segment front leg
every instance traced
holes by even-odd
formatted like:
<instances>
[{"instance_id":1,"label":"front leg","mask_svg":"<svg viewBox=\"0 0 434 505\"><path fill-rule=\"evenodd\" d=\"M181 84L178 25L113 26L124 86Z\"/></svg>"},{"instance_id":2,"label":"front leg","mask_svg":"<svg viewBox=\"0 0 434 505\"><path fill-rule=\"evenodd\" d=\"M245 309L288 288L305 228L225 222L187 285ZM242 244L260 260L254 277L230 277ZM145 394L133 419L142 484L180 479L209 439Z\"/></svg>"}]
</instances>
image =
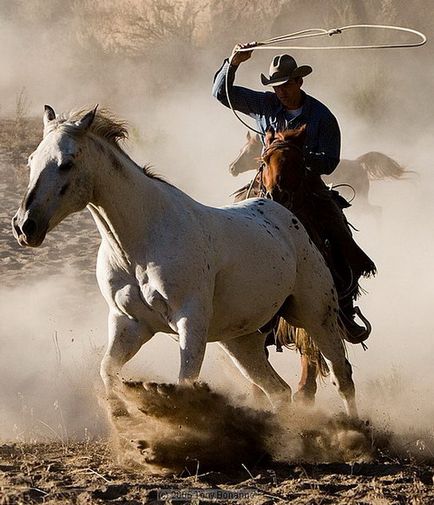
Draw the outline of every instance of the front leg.
<instances>
[{"instance_id":1,"label":"front leg","mask_svg":"<svg viewBox=\"0 0 434 505\"><path fill-rule=\"evenodd\" d=\"M106 352L101 363L100 374L104 383L107 396L113 415L125 414L127 411L126 406L121 397L123 387L120 374L122 367L137 353L144 343L154 335L134 319L115 310L111 310L109 316L108 320L109 340Z\"/></svg>"},{"instance_id":2,"label":"front leg","mask_svg":"<svg viewBox=\"0 0 434 505\"><path fill-rule=\"evenodd\" d=\"M180 356L180 360L179 383L191 383L197 380L199 376L205 352L208 335L209 319L208 315L209 311L203 308L189 306L189 308L181 311L175 318L177 332L179 336Z\"/></svg>"}]
</instances>

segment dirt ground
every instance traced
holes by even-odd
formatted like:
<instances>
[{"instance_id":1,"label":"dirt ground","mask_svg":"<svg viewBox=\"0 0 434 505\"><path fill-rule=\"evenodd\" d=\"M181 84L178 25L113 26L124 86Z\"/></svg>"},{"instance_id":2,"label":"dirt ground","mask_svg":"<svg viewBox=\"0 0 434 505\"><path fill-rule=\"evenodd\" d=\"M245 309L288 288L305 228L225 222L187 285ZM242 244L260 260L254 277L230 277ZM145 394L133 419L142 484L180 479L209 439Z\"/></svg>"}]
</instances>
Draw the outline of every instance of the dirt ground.
<instances>
[{"instance_id":1,"label":"dirt ground","mask_svg":"<svg viewBox=\"0 0 434 505\"><path fill-rule=\"evenodd\" d=\"M370 464L264 464L255 466L229 476L219 472L208 472L189 475L187 470L176 475L160 476L150 476L118 465L106 441L63 444L59 443L7 444L0 446L0 504L27 504L34 503L57 504L88 504L119 503L133 505L167 503L191 503L188 499L176 501L164 498L181 491L197 493L194 503L213 503L266 504L291 503L295 505L344 504L434 504L433 475L434 467L429 465L418 465L408 460L396 460L385 456ZM213 492L215 497L224 496L224 491L229 493L220 500L211 498Z\"/></svg>"},{"instance_id":2,"label":"dirt ground","mask_svg":"<svg viewBox=\"0 0 434 505\"><path fill-rule=\"evenodd\" d=\"M274 463L268 456L262 455L244 465L238 462L231 470L232 457L237 462L239 446L233 441L233 457L227 445L227 471L224 464L219 471L203 467L200 462L195 462L176 472L162 472L159 476L146 473L143 468L127 465L119 459L119 449L108 436L97 440L50 442L28 442L0 441L0 505L41 503L48 504L88 504L119 503L131 505L161 503L231 503L264 505L277 503L308 504L434 504L434 456L428 453L419 461L402 447L397 451L391 447L375 443L368 462L350 463ZM19 249L10 232L10 220L18 205L20 196L28 181L23 159L14 157L9 147L16 126L12 121L3 124L0 140L0 192L2 200L0 238L0 278L3 285L12 284L22 276L43 276L43 266L49 264L51 272L62 269L66 261L79 269L84 277L94 281L94 264L98 242L97 233L89 216L83 213L69 218L60 231L54 230L50 237L50 246L37 251ZM19 152L29 152L38 139L29 135L26 147L19 138L15 139ZM68 243L61 241L66 229L70 231Z\"/></svg>"}]
</instances>

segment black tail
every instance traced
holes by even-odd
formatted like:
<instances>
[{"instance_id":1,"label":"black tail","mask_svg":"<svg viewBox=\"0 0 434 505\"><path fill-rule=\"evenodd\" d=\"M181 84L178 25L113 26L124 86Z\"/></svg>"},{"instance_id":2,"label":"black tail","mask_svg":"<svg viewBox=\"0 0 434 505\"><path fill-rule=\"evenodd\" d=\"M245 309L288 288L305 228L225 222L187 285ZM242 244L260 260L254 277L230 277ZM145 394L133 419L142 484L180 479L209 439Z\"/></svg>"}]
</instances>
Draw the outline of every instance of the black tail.
<instances>
[{"instance_id":1,"label":"black tail","mask_svg":"<svg viewBox=\"0 0 434 505\"><path fill-rule=\"evenodd\" d=\"M386 155L379 152L368 152L357 158L357 160L368 175L370 180L380 180L388 178L399 179L407 176L411 174L415 174L416 172L407 170L394 160Z\"/></svg>"}]
</instances>

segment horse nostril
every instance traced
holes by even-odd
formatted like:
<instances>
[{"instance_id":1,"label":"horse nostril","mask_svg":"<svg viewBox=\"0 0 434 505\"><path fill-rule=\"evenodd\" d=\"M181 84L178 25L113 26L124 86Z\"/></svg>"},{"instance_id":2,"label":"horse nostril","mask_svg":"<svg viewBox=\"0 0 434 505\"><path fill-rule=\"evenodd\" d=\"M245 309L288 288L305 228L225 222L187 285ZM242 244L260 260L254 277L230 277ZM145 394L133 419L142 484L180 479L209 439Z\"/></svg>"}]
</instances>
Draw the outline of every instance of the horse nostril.
<instances>
[{"instance_id":1,"label":"horse nostril","mask_svg":"<svg viewBox=\"0 0 434 505\"><path fill-rule=\"evenodd\" d=\"M36 231L37 227L36 222L31 219L27 219L24 223L21 228L23 233L28 237L30 236Z\"/></svg>"}]
</instances>

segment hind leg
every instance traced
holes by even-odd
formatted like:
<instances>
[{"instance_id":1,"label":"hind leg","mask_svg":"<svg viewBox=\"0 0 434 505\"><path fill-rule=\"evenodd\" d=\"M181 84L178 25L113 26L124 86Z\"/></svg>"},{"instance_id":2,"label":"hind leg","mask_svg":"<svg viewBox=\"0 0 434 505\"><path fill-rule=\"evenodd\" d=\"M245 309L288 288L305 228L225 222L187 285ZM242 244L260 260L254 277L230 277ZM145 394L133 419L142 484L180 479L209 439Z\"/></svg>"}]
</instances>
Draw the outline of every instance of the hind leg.
<instances>
[{"instance_id":1,"label":"hind leg","mask_svg":"<svg viewBox=\"0 0 434 505\"><path fill-rule=\"evenodd\" d=\"M357 408L355 398L355 390L354 383L352 379L352 368L345 356L345 349L344 344L341 338L337 321L335 318L320 326L316 325L312 330L306 328L308 332L314 336L314 340L325 360L330 370L333 384L337 386L340 395L343 399L347 414L351 417L358 417Z\"/></svg>"},{"instance_id":2,"label":"hind leg","mask_svg":"<svg viewBox=\"0 0 434 505\"><path fill-rule=\"evenodd\" d=\"M318 292L307 291L304 295L293 299L286 312L283 316L290 323L296 320L298 325L304 328L312 338L325 360L330 370L333 383L337 386L339 393L343 400L348 415L352 417L358 417L355 396L355 390L352 378L352 368L345 356L345 349L337 318L337 297L334 289L331 296L318 296Z\"/></svg>"},{"instance_id":3,"label":"hind leg","mask_svg":"<svg viewBox=\"0 0 434 505\"><path fill-rule=\"evenodd\" d=\"M275 409L280 404L286 404L291 401L291 389L287 383L279 376L268 361L264 348L265 336L256 331L255 333L234 339L219 342L219 344L226 352L244 376L263 391Z\"/></svg>"}]
</instances>

